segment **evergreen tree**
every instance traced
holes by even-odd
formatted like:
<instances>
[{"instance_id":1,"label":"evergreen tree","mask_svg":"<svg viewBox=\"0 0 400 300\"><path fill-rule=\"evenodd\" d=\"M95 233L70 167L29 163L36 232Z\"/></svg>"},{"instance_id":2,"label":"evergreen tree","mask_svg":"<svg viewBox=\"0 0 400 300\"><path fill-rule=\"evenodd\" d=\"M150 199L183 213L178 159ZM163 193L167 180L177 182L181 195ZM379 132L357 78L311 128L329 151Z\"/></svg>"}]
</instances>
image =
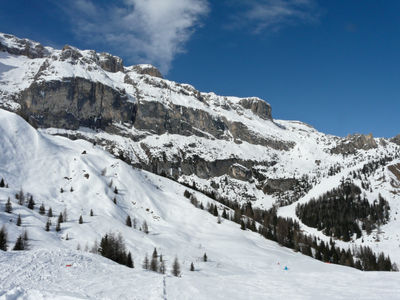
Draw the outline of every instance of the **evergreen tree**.
<instances>
[{"instance_id":1,"label":"evergreen tree","mask_svg":"<svg viewBox=\"0 0 400 300\"><path fill-rule=\"evenodd\" d=\"M60 193L63 193L64 191L64 189L62 188L60 188Z\"/></svg>"},{"instance_id":2,"label":"evergreen tree","mask_svg":"<svg viewBox=\"0 0 400 300\"><path fill-rule=\"evenodd\" d=\"M45 215L45 207L43 203L42 203L40 207L39 208L39 214L44 215Z\"/></svg>"},{"instance_id":3,"label":"evergreen tree","mask_svg":"<svg viewBox=\"0 0 400 300\"><path fill-rule=\"evenodd\" d=\"M23 191L22 188L16 196L16 199L18 199L18 203L19 205L23 205L25 200L25 196Z\"/></svg>"},{"instance_id":4,"label":"evergreen tree","mask_svg":"<svg viewBox=\"0 0 400 300\"><path fill-rule=\"evenodd\" d=\"M118 194L118 190L116 186L114 188L114 193L117 194Z\"/></svg>"},{"instance_id":5,"label":"evergreen tree","mask_svg":"<svg viewBox=\"0 0 400 300\"><path fill-rule=\"evenodd\" d=\"M19 250L17 251L24 250L25 250L25 244L24 239L22 235L20 235L17 239L17 240L14 246L13 250Z\"/></svg>"},{"instance_id":6,"label":"evergreen tree","mask_svg":"<svg viewBox=\"0 0 400 300\"><path fill-rule=\"evenodd\" d=\"M242 219L240 223L241 227L242 230L246 230L246 226L243 219Z\"/></svg>"},{"instance_id":7,"label":"evergreen tree","mask_svg":"<svg viewBox=\"0 0 400 300\"><path fill-rule=\"evenodd\" d=\"M58 219L58 224L65 222L64 221L64 219L62 213L60 213Z\"/></svg>"},{"instance_id":8,"label":"evergreen tree","mask_svg":"<svg viewBox=\"0 0 400 300\"><path fill-rule=\"evenodd\" d=\"M5 206L5 212L7 213L11 213L12 211L12 205L9 197Z\"/></svg>"},{"instance_id":9,"label":"evergreen tree","mask_svg":"<svg viewBox=\"0 0 400 300\"><path fill-rule=\"evenodd\" d=\"M227 215L225 207L222 214L222 218L227 219L228 218Z\"/></svg>"},{"instance_id":10,"label":"evergreen tree","mask_svg":"<svg viewBox=\"0 0 400 300\"><path fill-rule=\"evenodd\" d=\"M127 256L127 261L126 263L127 267L132 268L134 268L134 264L131 256L131 252L129 252Z\"/></svg>"},{"instance_id":11,"label":"evergreen tree","mask_svg":"<svg viewBox=\"0 0 400 300\"><path fill-rule=\"evenodd\" d=\"M16 225L19 226L21 226L22 222L20 214L18 216Z\"/></svg>"},{"instance_id":12,"label":"evergreen tree","mask_svg":"<svg viewBox=\"0 0 400 300\"><path fill-rule=\"evenodd\" d=\"M181 271L180 270L180 265L177 257L176 256L172 266L172 274L177 277L180 276Z\"/></svg>"},{"instance_id":13,"label":"evergreen tree","mask_svg":"<svg viewBox=\"0 0 400 300\"><path fill-rule=\"evenodd\" d=\"M0 231L0 250L7 251L7 232L5 226L3 225Z\"/></svg>"},{"instance_id":14,"label":"evergreen tree","mask_svg":"<svg viewBox=\"0 0 400 300\"><path fill-rule=\"evenodd\" d=\"M79 224L83 224L83 220L82 215L80 215L79 220Z\"/></svg>"},{"instance_id":15,"label":"evergreen tree","mask_svg":"<svg viewBox=\"0 0 400 300\"><path fill-rule=\"evenodd\" d=\"M63 222L67 222L68 221L68 217L67 210L68 209L64 208L63 215L62 214L63 220Z\"/></svg>"},{"instance_id":16,"label":"evergreen tree","mask_svg":"<svg viewBox=\"0 0 400 300\"><path fill-rule=\"evenodd\" d=\"M159 273L164 274L166 273L166 268L165 261L163 260L161 261L160 262Z\"/></svg>"},{"instance_id":17,"label":"evergreen tree","mask_svg":"<svg viewBox=\"0 0 400 300\"><path fill-rule=\"evenodd\" d=\"M51 206L48 211L47 217L48 216L49 218L53 217L53 214Z\"/></svg>"},{"instance_id":18,"label":"evergreen tree","mask_svg":"<svg viewBox=\"0 0 400 300\"><path fill-rule=\"evenodd\" d=\"M193 262L192 262L190 266L190 271L195 271L195 270Z\"/></svg>"},{"instance_id":19,"label":"evergreen tree","mask_svg":"<svg viewBox=\"0 0 400 300\"><path fill-rule=\"evenodd\" d=\"M46 232L50 231L51 221L49 218L48 219L45 226L45 231L48 231Z\"/></svg>"},{"instance_id":20,"label":"evergreen tree","mask_svg":"<svg viewBox=\"0 0 400 300\"><path fill-rule=\"evenodd\" d=\"M207 262L208 258L205 252L203 256L203 261L206 262Z\"/></svg>"},{"instance_id":21,"label":"evergreen tree","mask_svg":"<svg viewBox=\"0 0 400 300\"><path fill-rule=\"evenodd\" d=\"M126 226L131 227L132 227L132 222L130 216L128 215L126 219Z\"/></svg>"},{"instance_id":22,"label":"evergreen tree","mask_svg":"<svg viewBox=\"0 0 400 300\"><path fill-rule=\"evenodd\" d=\"M137 220L135 217L133 220L133 228L136 229L137 227Z\"/></svg>"},{"instance_id":23,"label":"evergreen tree","mask_svg":"<svg viewBox=\"0 0 400 300\"><path fill-rule=\"evenodd\" d=\"M148 226L146 221L144 221L142 227L144 233L148 234L149 232Z\"/></svg>"},{"instance_id":24,"label":"evergreen tree","mask_svg":"<svg viewBox=\"0 0 400 300\"><path fill-rule=\"evenodd\" d=\"M154 248L152 256L153 258L157 258L158 256L158 254L156 248Z\"/></svg>"},{"instance_id":25,"label":"evergreen tree","mask_svg":"<svg viewBox=\"0 0 400 300\"><path fill-rule=\"evenodd\" d=\"M117 204L117 200L115 196L113 199L114 204Z\"/></svg>"},{"instance_id":26,"label":"evergreen tree","mask_svg":"<svg viewBox=\"0 0 400 300\"><path fill-rule=\"evenodd\" d=\"M143 264L143 266L142 264L143 269L148 270L150 266L149 264L149 260L147 254L146 255L144 259Z\"/></svg>"},{"instance_id":27,"label":"evergreen tree","mask_svg":"<svg viewBox=\"0 0 400 300\"><path fill-rule=\"evenodd\" d=\"M90 213L91 218L93 216L94 216L93 210L91 208Z\"/></svg>"},{"instance_id":28,"label":"evergreen tree","mask_svg":"<svg viewBox=\"0 0 400 300\"><path fill-rule=\"evenodd\" d=\"M5 187L5 183L3 177L0 182L0 188L4 188Z\"/></svg>"},{"instance_id":29,"label":"evergreen tree","mask_svg":"<svg viewBox=\"0 0 400 300\"><path fill-rule=\"evenodd\" d=\"M72 186L71 185L70 192L73 192L74 190Z\"/></svg>"},{"instance_id":30,"label":"evergreen tree","mask_svg":"<svg viewBox=\"0 0 400 300\"><path fill-rule=\"evenodd\" d=\"M155 257L153 256L150 263L150 270L156 272L159 270L159 263L157 257Z\"/></svg>"},{"instance_id":31,"label":"evergreen tree","mask_svg":"<svg viewBox=\"0 0 400 300\"><path fill-rule=\"evenodd\" d=\"M60 232L61 228L61 225L60 218L58 218L56 228L55 227L56 232Z\"/></svg>"},{"instance_id":32,"label":"evergreen tree","mask_svg":"<svg viewBox=\"0 0 400 300\"><path fill-rule=\"evenodd\" d=\"M28 208L33 210L34 208L35 203L33 199L33 196L31 195L28 202L28 206L27 206Z\"/></svg>"}]
</instances>

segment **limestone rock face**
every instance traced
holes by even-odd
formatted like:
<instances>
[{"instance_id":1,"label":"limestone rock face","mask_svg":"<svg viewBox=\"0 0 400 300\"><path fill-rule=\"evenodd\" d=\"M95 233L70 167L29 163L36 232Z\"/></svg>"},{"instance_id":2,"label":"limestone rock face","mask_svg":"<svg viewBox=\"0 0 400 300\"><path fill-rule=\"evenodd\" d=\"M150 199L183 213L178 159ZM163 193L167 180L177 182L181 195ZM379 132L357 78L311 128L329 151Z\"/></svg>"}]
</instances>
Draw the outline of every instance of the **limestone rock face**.
<instances>
[{"instance_id":1,"label":"limestone rock face","mask_svg":"<svg viewBox=\"0 0 400 300\"><path fill-rule=\"evenodd\" d=\"M41 58L46 57L51 53L39 43L31 41L27 39L19 39L14 36L6 34L0 34L0 51L7 52L11 54L18 55L23 55L33 59L36 58Z\"/></svg>"},{"instance_id":2,"label":"limestone rock face","mask_svg":"<svg viewBox=\"0 0 400 300\"><path fill-rule=\"evenodd\" d=\"M400 145L400 134L396 136L390 140L392 142L398 144L396 145Z\"/></svg>"},{"instance_id":3,"label":"limestone rock face","mask_svg":"<svg viewBox=\"0 0 400 300\"><path fill-rule=\"evenodd\" d=\"M114 56L108 53L102 53L98 54L100 67L104 70L109 72L113 72L113 73L121 71L122 72L124 71L122 59L116 56Z\"/></svg>"},{"instance_id":4,"label":"limestone rock face","mask_svg":"<svg viewBox=\"0 0 400 300\"><path fill-rule=\"evenodd\" d=\"M266 102L258 98L245 98L240 100L240 105L246 109L250 109L253 113L263 119L272 119L271 110L271 106Z\"/></svg>"},{"instance_id":5,"label":"limestone rock face","mask_svg":"<svg viewBox=\"0 0 400 300\"><path fill-rule=\"evenodd\" d=\"M239 180L246 181L250 180L252 176L252 171L247 168L239 164L235 164L229 167L229 175L234 178Z\"/></svg>"},{"instance_id":6,"label":"limestone rock face","mask_svg":"<svg viewBox=\"0 0 400 300\"><path fill-rule=\"evenodd\" d=\"M146 74L154 77L163 78L163 77L160 71L155 67L151 65L147 64L140 64L142 65L137 65L133 66L133 70L140 74Z\"/></svg>"},{"instance_id":7,"label":"limestone rock face","mask_svg":"<svg viewBox=\"0 0 400 300\"><path fill-rule=\"evenodd\" d=\"M337 146L332 149L331 148L331 153L336 154L353 154L357 152L357 150L367 150L375 148L379 147L378 146L375 140L372 135L372 134L367 135L359 134L353 134L355 135L350 135Z\"/></svg>"},{"instance_id":8,"label":"limestone rock face","mask_svg":"<svg viewBox=\"0 0 400 300\"><path fill-rule=\"evenodd\" d=\"M19 97L19 101L22 107L23 114L29 116L34 119L37 125L41 127L52 127L70 129L77 129L81 126L100 128L104 129L114 121L127 122L133 123L135 114L135 108L134 104L127 101L127 96L120 92L102 84L97 82L93 82L82 78L67 78L62 81L53 81L33 83L30 87L22 92Z\"/></svg>"},{"instance_id":9,"label":"limestone rock face","mask_svg":"<svg viewBox=\"0 0 400 300\"><path fill-rule=\"evenodd\" d=\"M281 178L279 179L268 179L263 188L263 192L270 195L275 193L278 192L283 192L287 191L292 190L299 184L299 180L292 178Z\"/></svg>"}]
</instances>

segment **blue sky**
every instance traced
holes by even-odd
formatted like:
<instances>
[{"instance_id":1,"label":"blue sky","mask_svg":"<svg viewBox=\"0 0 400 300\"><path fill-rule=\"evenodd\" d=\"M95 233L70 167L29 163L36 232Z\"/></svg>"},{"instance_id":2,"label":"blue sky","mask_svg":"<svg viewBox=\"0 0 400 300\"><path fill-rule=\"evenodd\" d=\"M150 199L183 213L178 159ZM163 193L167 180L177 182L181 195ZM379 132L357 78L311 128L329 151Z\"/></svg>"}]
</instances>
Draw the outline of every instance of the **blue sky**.
<instances>
[{"instance_id":1,"label":"blue sky","mask_svg":"<svg viewBox=\"0 0 400 300\"><path fill-rule=\"evenodd\" d=\"M122 0L115 1L85 0L53 1L49 0L16 0L0 2L0 31L37 40L44 44L60 48L66 43L77 47L110 52L123 58L126 64L151 63L159 67L168 79L192 84L201 91L213 91L221 95L257 96L266 100L272 105L274 118L301 120L324 132L343 136L349 133L372 133L376 136L390 137L400 133L399 119L400 107L400 1L344 0L340 1L296 0Z\"/></svg>"}]
</instances>

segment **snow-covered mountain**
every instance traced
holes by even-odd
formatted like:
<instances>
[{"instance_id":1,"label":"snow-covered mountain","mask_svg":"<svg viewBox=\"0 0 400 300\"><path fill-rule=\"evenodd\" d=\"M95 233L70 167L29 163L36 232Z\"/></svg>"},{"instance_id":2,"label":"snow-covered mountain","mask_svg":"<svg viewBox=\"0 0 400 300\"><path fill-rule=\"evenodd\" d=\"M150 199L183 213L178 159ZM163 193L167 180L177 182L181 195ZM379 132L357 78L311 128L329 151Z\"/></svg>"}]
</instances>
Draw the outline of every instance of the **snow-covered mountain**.
<instances>
[{"instance_id":1,"label":"snow-covered mountain","mask_svg":"<svg viewBox=\"0 0 400 300\"><path fill-rule=\"evenodd\" d=\"M233 217L234 210L221 204L231 202L265 210L276 206L277 215L297 220L303 234L311 234L328 243L332 237L314 227L306 226L296 214L296 207L340 186L347 180L360 188L360 193L371 205L380 197L384 198L390 208L387 219L370 230L364 230L365 220L359 221L361 235L352 234L349 241L340 236L333 236L336 246L345 250L367 245L377 253L383 251L395 262L400 262L398 210L400 183L398 139L375 138L371 136L354 135L343 138L324 134L301 122L272 119L271 106L259 98L226 97L197 91L194 87L165 80L156 68L150 65L124 66L121 59L112 55L66 46L61 50L45 47L35 42L0 33L0 174L9 188L0 188L0 221L6 226L10 248L25 229L28 233L31 252L0 252L0 299L25 297L50 299L55 296L68 298L119 298L158 299L164 295L163 276L140 270L145 254L151 255L154 248L161 252L169 268L175 256L180 260L183 271L182 278L166 278L166 292L169 299L235 298L240 299L291 297L308 299L324 297L361 298L397 298L398 273L366 273L350 268L323 263L280 246L256 233L241 230L239 225L227 219L218 224L218 218L192 205L193 197L206 206L214 203L220 216L224 210ZM97 255L84 252L109 231L122 234L136 266L134 270L113 263ZM38 207L43 203L47 213L49 207L53 209L50 231L45 231L48 216L39 214ZM27 199L32 195L36 205L33 210L15 198L22 190ZM66 210L68 218L59 231L54 231L58 215ZM137 224L136 229L125 225L128 215ZM12 213L3 212L8 198L12 204ZM144 220L149 225L149 235L142 231ZM205 251L209 258L208 262L201 261ZM316 288L315 281L321 278L326 278ZM192 261L197 272L188 271ZM190 201L184 194L187 189L192 196ZM16 225L19 214L22 221L21 227ZM105 277L115 279L104 285ZM78 222L81 215L84 223Z\"/></svg>"}]
</instances>

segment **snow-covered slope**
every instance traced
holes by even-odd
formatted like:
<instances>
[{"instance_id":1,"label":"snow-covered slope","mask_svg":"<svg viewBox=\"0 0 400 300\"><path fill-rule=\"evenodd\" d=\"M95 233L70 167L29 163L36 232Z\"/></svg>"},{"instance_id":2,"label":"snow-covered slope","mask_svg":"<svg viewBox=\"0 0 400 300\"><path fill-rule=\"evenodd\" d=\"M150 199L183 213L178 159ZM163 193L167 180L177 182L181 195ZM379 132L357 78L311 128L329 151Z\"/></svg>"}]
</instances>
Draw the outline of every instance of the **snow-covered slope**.
<instances>
[{"instance_id":1,"label":"snow-covered slope","mask_svg":"<svg viewBox=\"0 0 400 300\"><path fill-rule=\"evenodd\" d=\"M0 220L9 233L9 245L13 245L18 234L26 230L29 237L30 251L0 252L0 299L253 299L321 299L346 299L396 299L400 290L400 278L397 273L361 272L355 269L322 263L271 242L252 232L239 230L239 225L226 220L219 224L214 216L193 206L183 195L185 188L171 180L143 171L135 169L88 142L81 140L72 141L67 138L47 135L37 131L15 114L0 110L0 131L2 139L0 146L0 177L4 177L9 187L0 189L0 206L4 207L7 197L11 198L14 211L10 214L0 211ZM110 231L122 233L126 243L127 249L132 252L135 264L134 269L119 265L99 256L84 251L85 245L89 247L104 234ZM156 273L142 270L141 264L146 254L151 254L155 246L167 262L168 274L173 259L177 255L182 267L182 278L166 275L164 289L164 277ZM69 220L63 224L59 233L54 231L55 217L50 232L44 230L47 217L38 214L38 207L40 203L52 208L55 216L66 209ZM18 205L14 195L21 190L32 195L37 204L34 210ZM139 224L146 220L150 230L149 234L125 225L125 219L127 215L137 219ZM205 203L214 201L198 193L197 198ZM22 216L22 226L16 226L15 221L18 214ZM111 179L118 190L118 195L109 186ZM208 262L202 262L202 256L206 252L209 258ZM189 268L192 261L197 271L190 273ZM84 224L78 224L79 215L83 216ZM115 195L117 199L117 205L111 200ZM88 216L91 208L94 213L93 217ZM76 251L78 243L82 250Z\"/></svg>"}]
</instances>

